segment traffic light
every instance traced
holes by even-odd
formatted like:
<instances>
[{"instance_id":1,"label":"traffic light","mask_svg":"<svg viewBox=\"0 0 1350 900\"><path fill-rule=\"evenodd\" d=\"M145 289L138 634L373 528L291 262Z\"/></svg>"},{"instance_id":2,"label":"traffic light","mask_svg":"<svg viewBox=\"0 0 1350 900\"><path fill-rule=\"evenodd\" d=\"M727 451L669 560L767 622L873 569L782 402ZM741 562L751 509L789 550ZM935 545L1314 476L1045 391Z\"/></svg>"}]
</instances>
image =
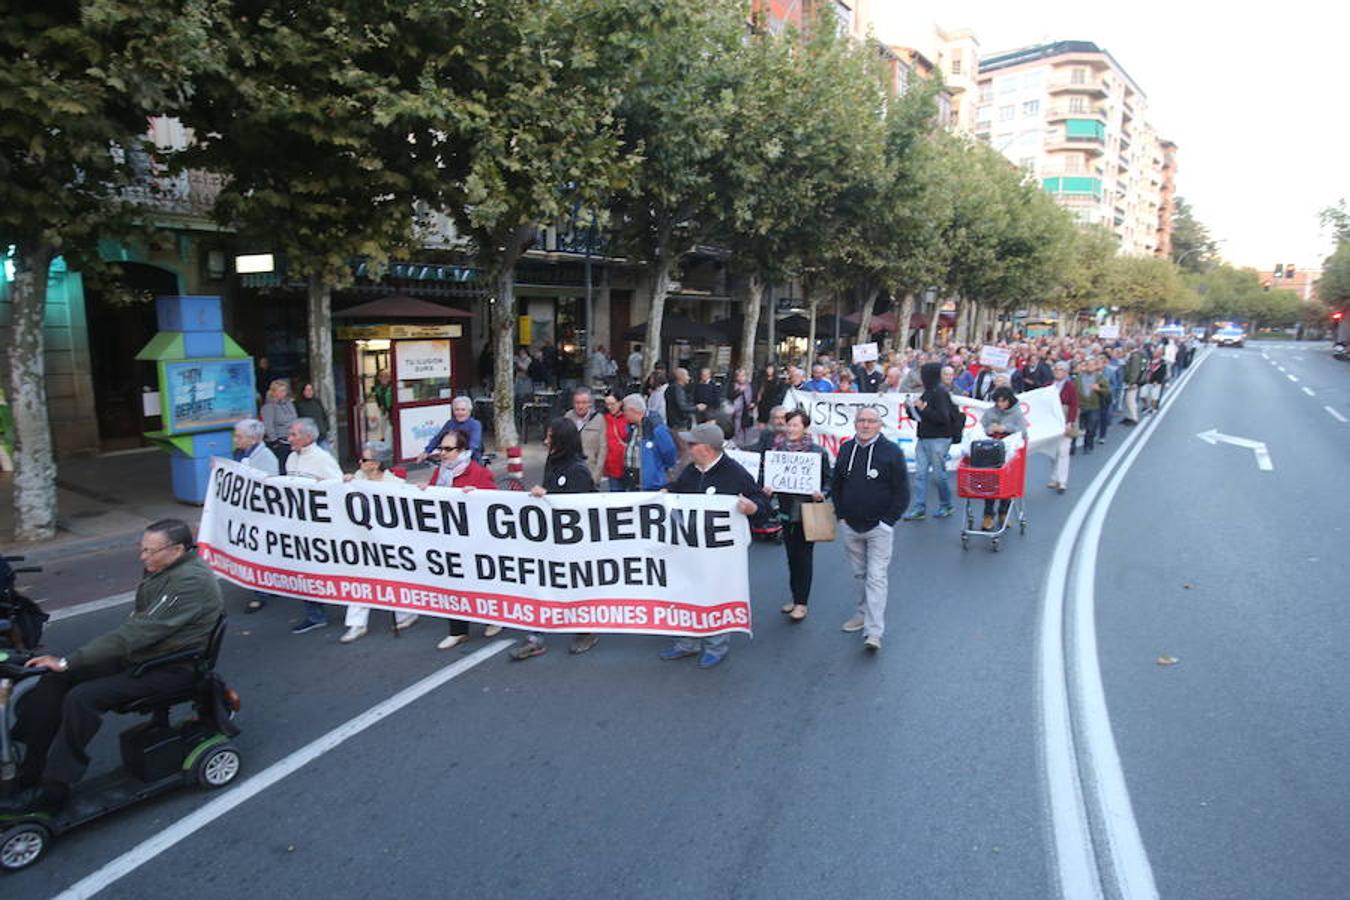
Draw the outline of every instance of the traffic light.
<instances>
[{"instance_id":1,"label":"traffic light","mask_svg":"<svg viewBox=\"0 0 1350 900\"><path fill-rule=\"evenodd\" d=\"M1331 315L1332 322L1339 323L1342 321L1344 314L1342 310L1336 310Z\"/></svg>"},{"instance_id":2,"label":"traffic light","mask_svg":"<svg viewBox=\"0 0 1350 900\"><path fill-rule=\"evenodd\" d=\"M1285 267L1285 274L1284 276L1286 280L1292 280L1295 276L1295 264L1287 264Z\"/></svg>"},{"instance_id":3,"label":"traffic light","mask_svg":"<svg viewBox=\"0 0 1350 900\"><path fill-rule=\"evenodd\" d=\"M1277 263L1274 268L1273 273L1276 279L1282 278L1283 266L1281 263Z\"/></svg>"}]
</instances>

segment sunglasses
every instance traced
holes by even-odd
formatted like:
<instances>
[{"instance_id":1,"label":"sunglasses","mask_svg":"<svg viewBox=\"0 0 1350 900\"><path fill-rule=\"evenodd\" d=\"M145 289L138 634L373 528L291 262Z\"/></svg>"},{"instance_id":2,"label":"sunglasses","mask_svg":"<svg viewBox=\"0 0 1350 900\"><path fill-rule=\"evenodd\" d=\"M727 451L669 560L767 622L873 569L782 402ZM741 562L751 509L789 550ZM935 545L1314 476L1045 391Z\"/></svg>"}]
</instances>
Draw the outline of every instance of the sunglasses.
<instances>
[{"instance_id":1,"label":"sunglasses","mask_svg":"<svg viewBox=\"0 0 1350 900\"><path fill-rule=\"evenodd\" d=\"M377 463L381 460L374 458L370 458L363 457L359 460L362 464L368 462Z\"/></svg>"}]
</instances>

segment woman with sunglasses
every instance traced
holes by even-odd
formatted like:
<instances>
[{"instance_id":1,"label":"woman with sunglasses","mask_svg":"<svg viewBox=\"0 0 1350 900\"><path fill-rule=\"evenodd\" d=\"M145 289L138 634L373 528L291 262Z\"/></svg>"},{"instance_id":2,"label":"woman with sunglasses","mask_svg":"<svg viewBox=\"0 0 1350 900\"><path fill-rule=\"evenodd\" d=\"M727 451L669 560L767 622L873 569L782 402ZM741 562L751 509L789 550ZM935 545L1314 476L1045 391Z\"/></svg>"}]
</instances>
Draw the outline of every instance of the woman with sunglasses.
<instances>
[{"instance_id":1,"label":"woman with sunglasses","mask_svg":"<svg viewBox=\"0 0 1350 900\"><path fill-rule=\"evenodd\" d=\"M395 483L401 483L405 480L386 469L391 453L389 446L383 441L368 441L363 446L358 471L344 476L344 481ZM346 631L339 639L339 643L348 644L354 642L367 634L370 609L364 606L348 605L345 616ZM418 614L397 611L394 616L394 627L397 632L411 627L417 620Z\"/></svg>"},{"instance_id":2,"label":"woman with sunglasses","mask_svg":"<svg viewBox=\"0 0 1350 900\"><path fill-rule=\"evenodd\" d=\"M556 418L550 424L545 436L546 458L542 484L531 489L530 495L539 499L550 493L563 494L591 493L595 491L595 484L584 456L579 432L573 422L565 418ZM530 633L525 640L511 650L511 659L519 661L548 652L542 634ZM589 633L575 634L569 650L574 654L584 653L593 648L598 639L596 635Z\"/></svg>"},{"instance_id":3,"label":"woman with sunglasses","mask_svg":"<svg viewBox=\"0 0 1350 900\"><path fill-rule=\"evenodd\" d=\"M433 451L437 466L424 488L438 486L468 489L497 490L497 484L490 470L471 458L469 437L465 432L457 430L447 430L441 436L438 447ZM449 622L449 635L438 643L438 649L448 650L469 640L469 622L451 618ZM484 631L484 637L492 637L500 633L502 625L488 625Z\"/></svg>"}]
</instances>

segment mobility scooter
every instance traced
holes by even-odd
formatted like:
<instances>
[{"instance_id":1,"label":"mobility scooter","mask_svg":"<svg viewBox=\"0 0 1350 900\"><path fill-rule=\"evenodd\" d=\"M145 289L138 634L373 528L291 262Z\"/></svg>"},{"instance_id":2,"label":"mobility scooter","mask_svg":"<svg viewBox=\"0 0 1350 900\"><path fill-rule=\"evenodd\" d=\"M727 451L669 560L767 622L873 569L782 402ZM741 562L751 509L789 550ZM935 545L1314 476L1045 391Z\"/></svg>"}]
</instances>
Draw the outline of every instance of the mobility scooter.
<instances>
[{"instance_id":1,"label":"mobility scooter","mask_svg":"<svg viewBox=\"0 0 1350 900\"><path fill-rule=\"evenodd\" d=\"M67 805L54 815L36 811L16 814L0 814L0 872L19 871L39 861L55 837L94 820L163 793L193 784L216 789L234 782L241 769L241 755L231 740L240 732L233 720L239 708L239 697L214 671L227 624L222 614L205 647L173 653L139 664L134 675L159 666L190 664L196 676L192 685L182 690L138 699L113 710L121 714L144 714L150 717L120 733L121 767L75 784ZM23 663L37 654L32 650L0 649L0 796L13 788L20 759L17 743L11 739L16 703L48 670L24 668ZM170 711L174 706L191 703L194 714L171 724Z\"/></svg>"}]
</instances>

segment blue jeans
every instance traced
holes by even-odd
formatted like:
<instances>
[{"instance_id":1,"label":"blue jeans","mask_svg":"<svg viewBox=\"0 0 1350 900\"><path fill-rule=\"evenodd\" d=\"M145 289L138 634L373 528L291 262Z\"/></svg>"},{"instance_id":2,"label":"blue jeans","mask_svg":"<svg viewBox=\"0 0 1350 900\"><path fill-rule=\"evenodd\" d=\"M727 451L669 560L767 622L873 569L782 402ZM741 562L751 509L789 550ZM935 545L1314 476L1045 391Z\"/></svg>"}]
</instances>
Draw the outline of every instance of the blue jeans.
<instances>
[{"instance_id":1,"label":"blue jeans","mask_svg":"<svg viewBox=\"0 0 1350 900\"><path fill-rule=\"evenodd\" d=\"M951 438L922 438L917 440L913 510L926 510L926 498L930 471L936 476L941 507L950 507L952 500L946 465L947 456L951 443Z\"/></svg>"},{"instance_id":2,"label":"blue jeans","mask_svg":"<svg viewBox=\"0 0 1350 900\"><path fill-rule=\"evenodd\" d=\"M607 479L608 485L608 490L611 492L625 492L624 480L621 478L608 477Z\"/></svg>"},{"instance_id":3,"label":"blue jeans","mask_svg":"<svg viewBox=\"0 0 1350 900\"><path fill-rule=\"evenodd\" d=\"M704 654L710 654L719 658L725 656L729 649L731 634L722 634L705 638L689 637L682 637L675 640L674 646L680 650L697 652L701 650Z\"/></svg>"},{"instance_id":4,"label":"blue jeans","mask_svg":"<svg viewBox=\"0 0 1350 900\"><path fill-rule=\"evenodd\" d=\"M1080 415L1080 428L1082 432L1084 450L1089 453L1094 447L1099 425L1099 410L1081 410Z\"/></svg>"},{"instance_id":5,"label":"blue jeans","mask_svg":"<svg viewBox=\"0 0 1350 900\"><path fill-rule=\"evenodd\" d=\"M306 621L315 623L320 622L327 622L327 617L325 604L307 600L302 601L306 617Z\"/></svg>"}]
</instances>

